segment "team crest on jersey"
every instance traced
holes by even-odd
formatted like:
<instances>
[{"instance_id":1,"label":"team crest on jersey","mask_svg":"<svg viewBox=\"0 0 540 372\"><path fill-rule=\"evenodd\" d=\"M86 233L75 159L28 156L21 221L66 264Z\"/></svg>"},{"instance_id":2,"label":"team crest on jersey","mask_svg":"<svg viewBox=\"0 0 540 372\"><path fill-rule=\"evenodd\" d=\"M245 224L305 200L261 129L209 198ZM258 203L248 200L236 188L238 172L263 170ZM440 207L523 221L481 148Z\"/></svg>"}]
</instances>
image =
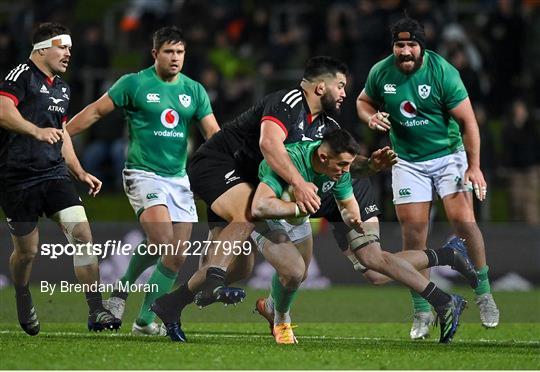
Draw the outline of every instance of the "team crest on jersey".
<instances>
[{"instance_id":1,"label":"team crest on jersey","mask_svg":"<svg viewBox=\"0 0 540 372\"><path fill-rule=\"evenodd\" d=\"M427 99L425 98L429 97L431 90L431 86L423 84L418 86L418 92L420 96L423 99Z\"/></svg>"},{"instance_id":2,"label":"team crest on jersey","mask_svg":"<svg viewBox=\"0 0 540 372\"><path fill-rule=\"evenodd\" d=\"M191 97L187 95L183 94L182 94L178 96L179 98L179 102L186 108L190 106L191 102Z\"/></svg>"},{"instance_id":3,"label":"team crest on jersey","mask_svg":"<svg viewBox=\"0 0 540 372\"><path fill-rule=\"evenodd\" d=\"M324 182L322 186L322 191L325 192L329 191L334 185L336 183L332 181L326 181L328 182Z\"/></svg>"},{"instance_id":4,"label":"team crest on jersey","mask_svg":"<svg viewBox=\"0 0 540 372\"><path fill-rule=\"evenodd\" d=\"M166 109L161 113L161 117L160 117L162 125L169 129L173 129L174 128L178 125L179 119L179 115L175 110L171 109Z\"/></svg>"}]
</instances>

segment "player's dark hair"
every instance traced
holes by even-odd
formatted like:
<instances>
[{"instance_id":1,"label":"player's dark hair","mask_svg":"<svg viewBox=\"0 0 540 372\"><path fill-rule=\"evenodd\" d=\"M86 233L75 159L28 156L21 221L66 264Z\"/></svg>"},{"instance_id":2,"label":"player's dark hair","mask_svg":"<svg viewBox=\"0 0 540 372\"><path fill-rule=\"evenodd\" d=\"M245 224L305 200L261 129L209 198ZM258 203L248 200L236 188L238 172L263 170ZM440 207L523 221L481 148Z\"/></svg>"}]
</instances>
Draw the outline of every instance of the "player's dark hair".
<instances>
[{"instance_id":1,"label":"player's dark hair","mask_svg":"<svg viewBox=\"0 0 540 372\"><path fill-rule=\"evenodd\" d=\"M186 43L183 31L179 28L175 26L166 26L161 28L154 32L153 37L153 49L159 50L163 44L168 43L174 43L172 44L181 43L186 45Z\"/></svg>"},{"instance_id":2,"label":"player's dark hair","mask_svg":"<svg viewBox=\"0 0 540 372\"><path fill-rule=\"evenodd\" d=\"M332 152L336 154L345 153L349 153L353 155L357 155L360 154L361 148L359 144L349 132L343 129L335 129L324 134L322 142L327 144Z\"/></svg>"},{"instance_id":3,"label":"player's dark hair","mask_svg":"<svg viewBox=\"0 0 540 372\"><path fill-rule=\"evenodd\" d=\"M34 32L32 38L32 45L40 42L62 34L71 35L70 30L66 27L58 23L46 22L48 23L41 23L38 27Z\"/></svg>"},{"instance_id":4,"label":"player's dark hair","mask_svg":"<svg viewBox=\"0 0 540 372\"><path fill-rule=\"evenodd\" d=\"M398 41L414 41L418 42L421 48L423 54L425 47L425 31L423 25L416 20L406 15L402 18L401 18L391 25L390 29L392 36L392 44Z\"/></svg>"},{"instance_id":5,"label":"player's dark hair","mask_svg":"<svg viewBox=\"0 0 540 372\"><path fill-rule=\"evenodd\" d=\"M306 65L304 72L303 79L310 81L318 77L325 75L331 75L335 77L337 73L348 74L348 68L346 64L332 57L326 56L317 56L309 59Z\"/></svg>"}]
</instances>

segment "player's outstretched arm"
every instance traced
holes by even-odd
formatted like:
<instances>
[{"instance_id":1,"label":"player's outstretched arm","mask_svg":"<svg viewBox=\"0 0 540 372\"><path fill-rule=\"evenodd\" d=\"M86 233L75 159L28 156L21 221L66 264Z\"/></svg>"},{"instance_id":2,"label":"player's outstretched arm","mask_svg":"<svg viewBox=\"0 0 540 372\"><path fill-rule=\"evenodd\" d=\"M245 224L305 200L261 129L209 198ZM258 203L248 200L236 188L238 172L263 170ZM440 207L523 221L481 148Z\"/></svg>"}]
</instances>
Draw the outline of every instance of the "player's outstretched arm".
<instances>
[{"instance_id":1,"label":"player's outstretched arm","mask_svg":"<svg viewBox=\"0 0 540 372\"><path fill-rule=\"evenodd\" d=\"M305 181L292 162L287 152L283 143L286 138L286 136L282 129L275 123L269 120L264 120L261 124L261 134L259 143L262 154L270 167L276 173L287 183L293 187L296 203L303 214L310 214L314 213L320 208L321 202L317 192L317 187L313 184Z\"/></svg>"},{"instance_id":2,"label":"player's outstretched arm","mask_svg":"<svg viewBox=\"0 0 540 372\"><path fill-rule=\"evenodd\" d=\"M369 176L381 171L388 169L398 162L397 154L388 146L385 146L384 148L374 151L369 158L362 156L357 156L354 162L352 163L350 172L353 178L357 178Z\"/></svg>"},{"instance_id":3,"label":"player's outstretched arm","mask_svg":"<svg viewBox=\"0 0 540 372\"><path fill-rule=\"evenodd\" d=\"M70 135L66 130L64 130L63 139L62 150L62 154L64 158L69 171L78 181L87 184L89 187L89 195L94 196L101 190L102 182L97 178L84 170L81 165L74 150Z\"/></svg>"},{"instance_id":4,"label":"player's outstretched arm","mask_svg":"<svg viewBox=\"0 0 540 372\"><path fill-rule=\"evenodd\" d=\"M33 137L37 140L54 144L62 139L62 130L53 127L47 128L41 128L26 120L22 117L14 102L9 98L4 96L0 96L0 127L1 127L7 130Z\"/></svg>"},{"instance_id":5,"label":"player's outstretched arm","mask_svg":"<svg viewBox=\"0 0 540 372\"><path fill-rule=\"evenodd\" d=\"M347 199L341 200L336 200L336 202L340 211L342 218L346 225L355 230L359 233L364 233L361 219L359 206L357 201L353 195Z\"/></svg>"},{"instance_id":6,"label":"player's outstretched arm","mask_svg":"<svg viewBox=\"0 0 540 372\"><path fill-rule=\"evenodd\" d=\"M200 120L200 124L202 133L205 139L206 140L207 140L220 130L220 128L214 115L215 114L209 114Z\"/></svg>"},{"instance_id":7,"label":"player's outstretched arm","mask_svg":"<svg viewBox=\"0 0 540 372\"><path fill-rule=\"evenodd\" d=\"M103 117L113 111L115 107L113 102L106 92L102 97L87 106L70 120L67 125L66 128L68 132L71 136L75 135L86 129Z\"/></svg>"},{"instance_id":8,"label":"player's outstretched arm","mask_svg":"<svg viewBox=\"0 0 540 372\"><path fill-rule=\"evenodd\" d=\"M487 192L487 185L480 167L480 138L479 129L469 97L467 98L450 111L450 113L453 117L463 127L463 140L468 162L468 168L466 172L464 181L466 184L470 182L472 183L476 196L481 201L485 199Z\"/></svg>"},{"instance_id":9,"label":"player's outstretched arm","mask_svg":"<svg viewBox=\"0 0 540 372\"><path fill-rule=\"evenodd\" d=\"M295 217L299 214L298 206L293 202L287 202L277 198L276 194L268 185L261 181L257 188L252 203L251 212L254 218L259 219L277 219Z\"/></svg>"}]
</instances>

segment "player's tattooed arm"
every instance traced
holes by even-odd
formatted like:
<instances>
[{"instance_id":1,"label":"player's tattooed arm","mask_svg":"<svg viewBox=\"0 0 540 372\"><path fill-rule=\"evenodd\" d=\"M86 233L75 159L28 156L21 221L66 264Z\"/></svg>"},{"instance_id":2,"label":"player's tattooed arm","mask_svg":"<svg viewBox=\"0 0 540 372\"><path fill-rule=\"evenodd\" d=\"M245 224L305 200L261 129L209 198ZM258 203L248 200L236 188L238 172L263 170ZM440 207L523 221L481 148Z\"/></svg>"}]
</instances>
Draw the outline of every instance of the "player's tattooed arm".
<instances>
[{"instance_id":1,"label":"player's tattooed arm","mask_svg":"<svg viewBox=\"0 0 540 372\"><path fill-rule=\"evenodd\" d=\"M381 171L391 168L398 161L397 154L387 146L373 152L369 158L362 156L357 156L351 167L351 173L352 177L357 178L369 176Z\"/></svg>"},{"instance_id":2,"label":"player's tattooed arm","mask_svg":"<svg viewBox=\"0 0 540 372\"><path fill-rule=\"evenodd\" d=\"M298 216L299 212L297 205L293 202L287 202L277 198L275 193L268 185L261 181L257 188L253 198L251 211L252 215L255 219L275 219L293 217Z\"/></svg>"}]
</instances>

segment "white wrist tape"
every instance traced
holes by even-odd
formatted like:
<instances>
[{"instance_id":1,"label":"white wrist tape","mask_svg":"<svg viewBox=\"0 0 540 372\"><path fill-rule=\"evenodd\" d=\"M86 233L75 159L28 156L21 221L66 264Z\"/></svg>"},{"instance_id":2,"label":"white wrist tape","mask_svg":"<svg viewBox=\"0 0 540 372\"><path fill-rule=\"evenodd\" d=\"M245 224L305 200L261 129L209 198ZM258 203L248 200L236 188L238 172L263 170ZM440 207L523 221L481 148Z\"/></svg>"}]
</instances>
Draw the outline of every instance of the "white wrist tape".
<instances>
[{"instance_id":1,"label":"white wrist tape","mask_svg":"<svg viewBox=\"0 0 540 372\"><path fill-rule=\"evenodd\" d=\"M54 36L49 39L39 42L33 45L33 51L41 49L49 48L53 46L67 46L71 47L72 45L72 41L70 35L64 34L60 35Z\"/></svg>"}]
</instances>

